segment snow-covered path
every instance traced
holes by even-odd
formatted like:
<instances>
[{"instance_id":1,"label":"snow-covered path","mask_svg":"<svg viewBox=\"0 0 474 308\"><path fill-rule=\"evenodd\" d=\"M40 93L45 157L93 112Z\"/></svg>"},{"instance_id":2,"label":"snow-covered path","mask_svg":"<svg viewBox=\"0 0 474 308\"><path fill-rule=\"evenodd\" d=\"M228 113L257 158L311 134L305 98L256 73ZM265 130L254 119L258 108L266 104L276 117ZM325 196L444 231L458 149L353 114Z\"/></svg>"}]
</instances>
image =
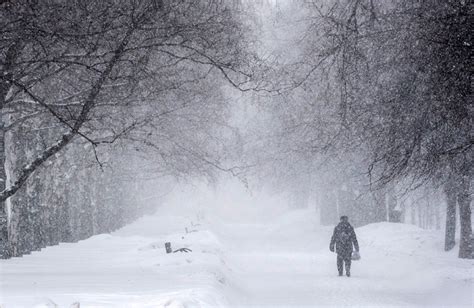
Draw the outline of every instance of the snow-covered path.
<instances>
[{"instance_id":1,"label":"snow-covered path","mask_svg":"<svg viewBox=\"0 0 474 308\"><path fill-rule=\"evenodd\" d=\"M235 301L241 306L282 306L286 307L347 306L375 307L390 306L460 306L473 307L473 262L457 260L452 253L447 256L442 253L429 256L442 245L435 248L434 244L441 244L436 234L405 225L400 229L397 225L383 223L361 228L359 238L364 259L353 263L351 278L337 276L335 255L327 251L332 228L310 228L311 224L299 224L303 228L275 229L260 237L235 242L246 242L245 252L234 252L232 258L235 269L239 272L240 282L246 295ZM394 235L394 243L384 243L383 236ZM258 228L251 233L262 234ZM290 225L297 226L298 218ZM244 228L249 231L249 225Z\"/></svg>"},{"instance_id":2,"label":"snow-covered path","mask_svg":"<svg viewBox=\"0 0 474 308\"><path fill-rule=\"evenodd\" d=\"M264 222L248 224L231 223L212 217L198 223L192 216L172 216L161 213L151 217L146 217L112 234L99 235L75 244L62 244L22 258L0 261L0 302L2 307L31 307L36 305L66 307L78 301L82 307L206 307L219 306L262 307L375 306L473 306L473 261L456 259L455 252L447 254L441 251L442 236L440 232L425 231L412 226L385 223L375 224L357 229L363 259L353 265L352 278L338 277L335 267L335 256L327 250L331 228L317 226L314 211L295 211ZM165 241L170 241L174 248L187 247L194 249L192 253L165 254L163 246Z\"/></svg>"}]
</instances>

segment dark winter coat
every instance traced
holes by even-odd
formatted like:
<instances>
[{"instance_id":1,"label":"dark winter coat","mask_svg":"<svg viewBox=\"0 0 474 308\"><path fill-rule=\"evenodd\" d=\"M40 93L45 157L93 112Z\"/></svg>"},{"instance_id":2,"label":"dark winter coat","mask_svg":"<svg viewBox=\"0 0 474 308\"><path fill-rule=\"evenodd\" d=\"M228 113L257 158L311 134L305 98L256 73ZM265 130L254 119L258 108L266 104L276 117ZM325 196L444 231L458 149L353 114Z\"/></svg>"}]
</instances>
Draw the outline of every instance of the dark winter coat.
<instances>
[{"instance_id":1,"label":"dark winter coat","mask_svg":"<svg viewBox=\"0 0 474 308\"><path fill-rule=\"evenodd\" d=\"M334 247L335 245L335 250L338 255L346 259L350 259L353 250L353 246L356 251L359 251L358 241L353 227L347 222L340 222L335 228L331 239L330 248L331 251L334 251Z\"/></svg>"}]
</instances>

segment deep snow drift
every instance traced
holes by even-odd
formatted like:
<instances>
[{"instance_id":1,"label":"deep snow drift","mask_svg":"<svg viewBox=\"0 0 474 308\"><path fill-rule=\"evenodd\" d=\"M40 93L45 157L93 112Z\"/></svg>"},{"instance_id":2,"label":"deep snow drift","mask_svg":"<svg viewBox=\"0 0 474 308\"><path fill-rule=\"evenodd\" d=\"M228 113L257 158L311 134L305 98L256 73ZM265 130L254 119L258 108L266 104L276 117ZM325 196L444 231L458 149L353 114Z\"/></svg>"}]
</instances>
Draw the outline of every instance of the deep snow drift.
<instances>
[{"instance_id":1,"label":"deep snow drift","mask_svg":"<svg viewBox=\"0 0 474 308\"><path fill-rule=\"evenodd\" d=\"M185 215L180 215L179 211L164 207L153 216L146 217L114 233L99 235L75 244L61 244L21 258L0 261L0 307L68 307L79 302L81 307L158 307L267 306L306 307L329 306L461 306L472 307L473 261L456 259L456 252L443 253L441 232L426 231L410 225L383 223L374 224L356 229L361 249L362 260L354 263L351 278L337 276L335 256L328 248L332 228L318 226L315 210L300 210L284 212L275 217L269 216L267 220L248 223L227 220L198 210L193 211L188 208ZM173 249L185 247L192 249L190 253L165 254L164 243L170 241Z\"/></svg>"}]
</instances>

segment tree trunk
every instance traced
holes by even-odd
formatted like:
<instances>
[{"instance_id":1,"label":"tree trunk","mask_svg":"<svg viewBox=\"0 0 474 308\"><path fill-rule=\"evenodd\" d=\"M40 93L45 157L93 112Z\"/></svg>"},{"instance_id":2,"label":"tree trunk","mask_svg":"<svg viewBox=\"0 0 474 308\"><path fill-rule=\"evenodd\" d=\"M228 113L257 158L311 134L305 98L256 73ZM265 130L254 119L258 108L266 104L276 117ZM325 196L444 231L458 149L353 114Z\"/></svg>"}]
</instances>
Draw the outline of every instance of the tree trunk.
<instances>
[{"instance_id":1,"label":"tree trunk","mask_svg":"<svg viewBox=\"0 0 474 308\"><path fill-rule=\"evenodd\" d=\"M435 209L435 214L436 226L436 230L440 230L441 228L441 214L440 209L441 211L440 203L438 202L436 202ZM441 199L438 193L437 192L436 200L440 200Z\"/></svg>"},{"instance_id":2,"label":"tree trunk","mask_svg":"<svg viewBox=\"0 0 474 308\"><path fill-rule=\"evenodd\" d=\"M4 109L7 99L8 94L11 88L11 81L14 77L12 72L16 61L20 54L21 50L24 46L22 42L15 42L14 44L10 45L6 51L3 63L2 64L0 74L4 77L0 79L0 191L4 191L7 187L6 161L6 149L5 145L6 129L4 114ZM1 200L0 203L0 258L9 258L11 254L8 231L8 212L5 200Z\"/></svg>"},{"instance_id":3,"label":"tree trunk","mask_svg":"<svg viewBox=\"0 0 474 308\"><path fill-rule=\"evenodd\" d=\"M389 223L390 222L395 222L397 223L401 222L401 211L397 208L398 202L397 197L393 189L390 189L387 195L388 218Z\"/></svg>"},{"instance_id":4,"label":"tree trunk","mask_svg":"<svg viewBox=\"0 0 474 308\"><path fill-rule=\"evenodd\" d=\"M416 225L416 213L415 202L413 202L413 199L412 201L410 197L410 217L411 221L409 222L413 225Z\"/></svg>"},{"instance_id":5,"label":"tree trunk","mask_svg":"<svg viewBox=\"0 0 474 308\"><path fill-rule=\"evenodd\" d=\"M470 187L471 177L468 175L463 175L461 179L460 184L458 195L458 202L460 210L460 219L461 233L459 253L459 258L463 258L474 259L472 241L471 212L470 205L471 201L470 194Z\"/></svg>"},{"instance_id":6,"label":"tree trunk","mask_svg":"<svg viewBox=\"0 0 474 308\"><path fill-rule=\"evenodd\" d=\"M447 207L446 218L445 242L445 251L451 250L455 245L456 220L456 191L455 186L452 180L449 180L445 185L444 189L446 196Z\"/></svg>"},{"instance_id":7,"label":"tree trunk","mask_svg":"<svg viewBox=\"0 0 474 308\"><path fill-rule=\"evenodd\" d=\"M424 223L423 210L423 206L421 204L421 200L417 203L416 207L417 211L418 220L417 224L419 227L424 229Z\"/></svg>"},{"instance_id":8,"label":"tree trunk","mask_svg":"<svg viewBox=\"0 0 474 308\"><path fill-rule=\"evenodd\" d=\"M0 258L8 258L10 255L8 247L8 215L6 206L6 202L0 202ZM0 191L3 191L6 187L6 183L7 179L5 167L5 133L4 129L3 120L0 115Z\"/></svg>"},{"instance_id":9,"label":"tree trunk","mask_svg":"<svg viewBox=\"0 0 474 308\"><path fill-rule=\"evenodd\" d=\"M380 189L373 192L372 194L374 201L375 205L374 212L374 221L372 222L378 222L387 221L387 211L386 194L384 190Z\"/></svg>"}]
</instances>

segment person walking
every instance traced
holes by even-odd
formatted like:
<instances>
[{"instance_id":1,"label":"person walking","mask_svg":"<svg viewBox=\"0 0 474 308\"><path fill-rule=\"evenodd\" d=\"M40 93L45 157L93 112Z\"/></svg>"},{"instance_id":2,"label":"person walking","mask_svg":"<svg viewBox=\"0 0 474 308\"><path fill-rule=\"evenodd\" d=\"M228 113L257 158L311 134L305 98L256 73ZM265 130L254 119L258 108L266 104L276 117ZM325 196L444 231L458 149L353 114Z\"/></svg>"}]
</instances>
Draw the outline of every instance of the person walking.
<instances>
[{"instance_id":1,"label":"person walking","mask_svg":"<svg viewBox=\"0 0 474 308\"><path fill-rule=\"evenodd\" d=\"M343 276L343 269L345 264L345 269L347 277L350 277L351 273L351 262L353 247L358 254L359 250L359 247L356 235L354 229L350 224L347 216L341 216L339 224L335 228L331 239L330 246L330 252L337 252L337 267L339 276Z\"/></svg>"}]
</instances>

